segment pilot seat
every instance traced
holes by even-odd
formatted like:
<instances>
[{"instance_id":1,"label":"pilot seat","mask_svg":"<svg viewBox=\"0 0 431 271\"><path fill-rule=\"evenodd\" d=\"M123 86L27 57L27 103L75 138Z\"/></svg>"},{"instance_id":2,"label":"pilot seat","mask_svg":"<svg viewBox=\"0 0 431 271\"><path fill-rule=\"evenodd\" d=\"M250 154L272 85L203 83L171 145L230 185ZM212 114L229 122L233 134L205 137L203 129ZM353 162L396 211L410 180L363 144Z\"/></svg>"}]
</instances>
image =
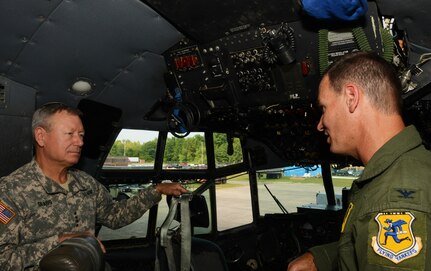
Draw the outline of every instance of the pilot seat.
<instances>
[{"instance_id":1,"label":"pilot seat","mask_svg":"<svg viewBox=\"0 0 431 271\"><path fill-rule=\"evenodd\" d=\"M40 262L39 267L39 271L110 271L111 269L107 263L105 263L104 254L97 239L89 236L85 236L81 237L77 237L66 240L61 243L55 248L51 250L48 254L44 256Z\"/></svg>"},{"instance_id":2,"label":"pilot seat","mask_svg":"<svg viewBox=\"0 0 431 271\"><path fill-rule=\"evenodd\" d=\"M170 210L164 222L158 230L157 237L155 271L186 271L190 270L197 271L227 271L228 269L223 252L217 244L211 241L200 238L192 237L191 230L194 226L208 227L209 223L209 217L206 202L204 197L200 195L188 195L184 194L178 198L173 198L170 204ZM180 204L180 213L176 208Z\"/></svg>"}]
</instances>

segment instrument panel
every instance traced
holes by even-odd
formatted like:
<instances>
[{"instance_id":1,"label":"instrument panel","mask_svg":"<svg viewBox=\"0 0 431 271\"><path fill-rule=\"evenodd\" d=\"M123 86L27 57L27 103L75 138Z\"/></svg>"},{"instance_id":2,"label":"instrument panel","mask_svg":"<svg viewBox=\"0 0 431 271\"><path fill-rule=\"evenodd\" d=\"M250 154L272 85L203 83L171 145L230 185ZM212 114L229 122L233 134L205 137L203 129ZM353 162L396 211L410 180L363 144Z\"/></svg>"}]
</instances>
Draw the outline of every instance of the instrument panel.
<instances>
[{"instance_id":1,"label":"instrument panel","mask_svg":"<svg viewBox=\"0 0 431 271\"><path fill-rule=\"evenodd\" d=\"M315 104L320 78L325 69L338 57L356 50L372 50L382 54L385 46L393 46L393 44L385 44L379 31L379 19L376 6L370 4L368 14L363 21L347 24L341 28L331 24L304 20L293 21L255 27L248 25L227 31L226 35L208 43L201 43L185 38L164 54L168 70L165 77L174 109L168 121L171 128L174 132L197 129L207 131L224 132L256 138L267 143L271 149L285 159L292 162L315 163L322 161L337 161L342 158L332 157L323 136L315 129L321 114Z\"/></svg>"}]
</instances>

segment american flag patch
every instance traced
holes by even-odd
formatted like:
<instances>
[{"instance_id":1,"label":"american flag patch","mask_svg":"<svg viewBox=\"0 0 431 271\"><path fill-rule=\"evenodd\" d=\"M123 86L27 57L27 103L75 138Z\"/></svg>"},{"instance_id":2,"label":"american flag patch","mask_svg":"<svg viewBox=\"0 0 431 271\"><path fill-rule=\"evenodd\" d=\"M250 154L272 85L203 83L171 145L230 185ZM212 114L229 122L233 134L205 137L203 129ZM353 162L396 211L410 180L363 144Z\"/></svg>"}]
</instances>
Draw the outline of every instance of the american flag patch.
<instances>
[{"instance_id":1,"label":"american flag patch","mask_svg":"<svg viewBox=\"0 0 431 271\"><path fill-rule=\"evenodd\" d=\"M8 207L0 201L0 221L5 225L9 223L15 215L15 213Z\"/></svg>"}]
</instances>

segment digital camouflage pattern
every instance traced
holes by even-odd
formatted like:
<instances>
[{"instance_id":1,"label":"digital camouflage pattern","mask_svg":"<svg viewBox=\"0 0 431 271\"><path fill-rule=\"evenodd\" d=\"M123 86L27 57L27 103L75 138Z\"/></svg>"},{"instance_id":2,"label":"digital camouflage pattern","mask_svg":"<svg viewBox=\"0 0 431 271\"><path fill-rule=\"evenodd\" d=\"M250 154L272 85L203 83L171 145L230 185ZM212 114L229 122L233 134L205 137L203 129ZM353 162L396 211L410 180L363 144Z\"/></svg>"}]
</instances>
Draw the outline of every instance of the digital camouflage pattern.
<instances>
[{"instance_id":1,"label":"digital camouflage pattern","mask_svg":"<svg viewBox=\"0 0 431 271\"><path fill-rule=\"evenodd\" d=\"M127 200L120 201L114 201L106 188L85 172L75 169L70 169L68 173L69 192L55 182L44 176L35 159L0 180L0 203L12 210L15 215L11 220L0 221L0 270L37 270L38 262L48 251L58 245L58 236L65 233L90 231L94 233L96 222L113 229L119 228L129 224L139 218L150 208L161 200L161 195L152 188L141 190L138 195Z\"/></svg>"}]
</instances>

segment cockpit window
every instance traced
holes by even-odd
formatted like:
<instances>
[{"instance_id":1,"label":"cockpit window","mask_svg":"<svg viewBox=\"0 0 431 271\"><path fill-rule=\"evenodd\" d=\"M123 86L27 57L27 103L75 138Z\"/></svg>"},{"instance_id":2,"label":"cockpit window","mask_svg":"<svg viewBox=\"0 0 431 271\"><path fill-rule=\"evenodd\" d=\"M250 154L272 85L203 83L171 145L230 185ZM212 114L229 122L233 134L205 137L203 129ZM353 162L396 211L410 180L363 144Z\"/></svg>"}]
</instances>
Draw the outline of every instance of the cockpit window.
<instances>
[{"instance_id":1,"label":"cockpit window","mask_svg":"<svg viewBox=\"0 0 431 271\"><path fill-rule=\"evenodd\" d=\"M343 194L344 189L345 190L350 190L352 183L355 179L358 179L361 175L364 169L364 166L344 165L332 164L331 167L331 174L334 186L335 194L337 195Z\"/></svg>"},{"instance_id":2,"label":"cockpit window","mask_svg":"<svg viewBox=\"0 0 431 271\"><path fill-rule=\"evenodd\" d=\"M308 209L327 209L328 201L323 182L321 165L313 166L290 166L259 171L257 173L260 215L275 213L290 213L297 212ZM335 206L331 207L335 210L343 209L343 194L347 195L347 192L350 188L353 181L359 177L364 167L356 167L352 166L344 167L340 167L336 165L331 165L331 170L332 180L335 196Z\"/></svg>"},{"instance_id":3,"label":"cockpit window","mask_svg":"<svg viewBox=\"0 0 431 271\"><path fill-rule=\"evenodd\" d=\"M232 137L226 134L220 133L214 133L213 136L214 145L215 159L216 168L218 168L236 164L243 162L243 155L241 146L240 139L236 137Z\"/></svg>"},{"instance_id":4,"label":"cockpit window","mask_svg":"<svg viewBox=\"0 0 431 271\"><path fill-rule=\"evenodd\" d=\"M169 201L167 196L163 195L161 201L159 202L157 215L156 228L159 228L163 223L167 216L169 212L168 201ZM201 225L197 226L193 225L193 230L194 234L207 234L211 233L212 226L211 215L209 212L209 223L205 228ZM201 194L204 198L206 202L208 209L208 211L211 212L211 203L210 199L209 190L206 190ZM194 191L200 184L201 183L191 183L187 184L187 183L183 185L190 191Z\"/></svg>"},{"instance_id":5,"label":"cockpit window","mask_svg":"<svg viewBox=\"0 0 431 271\"><path fill-rule=\"evenodd\" d=\"M207 169L207 158L206 153L205 138L203 133L193 132L188 135L188 136L183 138L179 138L168 135L164 154L163 165L164 169Z\"/></svg>"},{"instance_id":6,"label":"cockpit window","mask_svg":"<svg viewBox=\"0 0 431 271\"><path fill-rule=\"evenodd\" d=\"M301 208L313 208L324 203L319 201L321 195L325 195L325 191L323 183L322 174L320 166L288 166L280 168L275 168L256 172L257 174L260 214L285 213L292 213L297 212Z\"/></svg>"},{"instance_id":7,"label":"cockpit window","mask_svg":"<svg viewBox=\"0 0 431 271\"><path fill-rule=\"evenodd\" d=\"M98 238L101 240L117 240L122 239L141 238L146 237L148 225L149 212L146 212L143 216L134 222L128 225L118 229L114 230L104 226L102 226L98 234ZM136 195L140 190L146 188L149 184L113 184L109 186L109 190L112 197L116 200L120 201Z\"/></svg>"},{"instance_id":8,"label":"cockpit window","mask_svg":"<svg viewBox=\"0 0 431 271\"><path fill-rule=\"evenodd\" d=\"M223 178L216 179L217 211L217 227L218 231L222 231L245 225L249 224L253 222L252 205L248 172L244 172Z\"/></svg>"},{"instance_id":9,"label":"cockpit window","mask_svg":"<svg viewBox=\"0 0 431 271\"><path fill-rule=\"evenodd\" d=\"M154 165L156 154L157 142L159 133L154 131L143 130L123 129L119 134L110 151L108 156L104 162L103 169L148 169L154 169Z\"/></svg>"},{"instance_id":10,"label":"cockpit window","mask_svg":"<svg viewBox=\"0 0 431 271\"><path fill-rule=\"evenodd\" d=\"M359 166L347 165L349 166L342 165L344 166L334 164L331 166L331 170L332 178L357 179L362 173L364 168L363 166Z\"/></svg>"}]
</instances>

